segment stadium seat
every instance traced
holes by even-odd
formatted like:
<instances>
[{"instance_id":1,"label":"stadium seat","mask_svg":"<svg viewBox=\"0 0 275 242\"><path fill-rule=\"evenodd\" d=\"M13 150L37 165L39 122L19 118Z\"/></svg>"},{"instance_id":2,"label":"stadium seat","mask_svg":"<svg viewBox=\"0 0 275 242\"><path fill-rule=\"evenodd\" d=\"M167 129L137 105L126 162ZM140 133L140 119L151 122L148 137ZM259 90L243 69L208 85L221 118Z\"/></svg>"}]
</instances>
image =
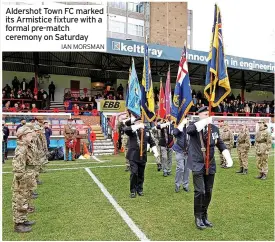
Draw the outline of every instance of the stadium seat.
<instances>
[{"instance_id":1,"label":"stadium seat","mask_svg":"<svg viewBox=\"0 0 275 242\"><path fill-rule=\"evenodd\" d=\"M52 120L51 124L52 122L52 125L59 125L59 120Z\"/></svg>"},{"instance_id":2,"label":"stadium seat","mask_svg":"<svg viewBox=\"0 0 275 242\"><path fill-rule=\"evenodd\" d=\"M67 120L60 120L60 124L64 124L62 125L67 124Z\"/></svg>"},{"instance_id":3,"label":"stadium seat","mask_svg":"<svg viewBox=\"0 0 275 242\"><path fill-rule=\"evenodd\" d=\"M50 148L57 148L58 147L58 143L57 140L53 139L51 139L50 142Z\"/></svg>"},{"instance_id":4,"label":"stadium seat","mask_svg":"<svg viewBox=\"0 0 275 242\"><path fill-rule=\"evenodd\" d=\"M76 120L76 124L84 124L83 120Z\"/></svg>"},{"instance_id":5,"label":"stadium seat","mask_svg":"<svg viewBox=\"0 0 275 242\"><path fill-rule=\"evenodd\" d=\"M16 140L8 140L8 144L7 145L8 149L15 149L16 147Z\"/></svg>"}]
</instances>

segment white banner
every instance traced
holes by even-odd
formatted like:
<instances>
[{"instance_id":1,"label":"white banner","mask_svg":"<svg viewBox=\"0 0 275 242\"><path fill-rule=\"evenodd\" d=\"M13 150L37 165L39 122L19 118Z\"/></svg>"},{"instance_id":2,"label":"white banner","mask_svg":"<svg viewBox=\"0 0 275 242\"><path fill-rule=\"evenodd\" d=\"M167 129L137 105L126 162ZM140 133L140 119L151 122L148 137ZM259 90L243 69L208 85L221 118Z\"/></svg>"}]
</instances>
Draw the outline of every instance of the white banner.
<instances>
[{"instance_id":1,"label":"white banner","mask_svg":"<svg viewBox=\"0 0 275 242\"><path fill-rule=\"evenodd\" d=\"M107 30L107 20L106 3L101 5L63 5L59 4L43 5L10 5L2 4L1 9L1 37L2 51L88 51L105 52L107 48L106 44Z\"/></svg>"}]
</instances>

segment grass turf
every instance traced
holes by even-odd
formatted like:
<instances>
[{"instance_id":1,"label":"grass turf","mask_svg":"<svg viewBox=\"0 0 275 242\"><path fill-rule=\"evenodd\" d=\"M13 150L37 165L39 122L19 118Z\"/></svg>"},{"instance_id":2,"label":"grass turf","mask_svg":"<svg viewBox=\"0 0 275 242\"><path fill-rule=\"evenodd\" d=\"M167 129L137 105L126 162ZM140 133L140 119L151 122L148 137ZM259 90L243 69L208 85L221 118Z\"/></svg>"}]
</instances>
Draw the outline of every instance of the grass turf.
<instances>
[{"instance_id":1,"label":"grass turf","mask_svg":"<svg viewBox=\"0 0 275 242\"><path fill-rule=\"evenodd\" d=\"M129 173L124 171L124 158L122 154L117 156L98 157L102 160L110 160L103 163L80 160L69 163L58 161L51 162L48 166L49 171L40 175L45 184L38 187L39 198L34 201L37 211L28 218L37 222L33 227L33 231L28 234L18 234L13 232L11 205L11 190L12 174L3 174L3 240L130 240L138 240L135 235L121 218L83 167L91 167L91 170L103 184L118 203L128 214L150 240L274 240L274 168L273 157L269 157L269 170L268 179L264 181L255 179L257 172L255 164L254 151L250 151L249 174L245 176L234 173L238 168L238 160L234 159L234 168L225 170L219 168L216 175L212 200L209 210L209 220L214 223L214 227L200 232L195 228L193 216L193 193L192 178L190 182L191 192L174 193L175 160L173 156L173 175L168 177L163 177L161 172L157 172L155 164L148 164L145 172L144 197L138 197L134 199L129 199ZM11 172L11 160L2 166L4 172ZM148 156L148 163L154 163L153 156ZM53 170L51 169L78 168L74 170ZM99 167L99 166L115 166L113 167ZM235 149L232 154L236 157ZM217 164L220 158L216 158Z\"/></svg>"}]
</instances>

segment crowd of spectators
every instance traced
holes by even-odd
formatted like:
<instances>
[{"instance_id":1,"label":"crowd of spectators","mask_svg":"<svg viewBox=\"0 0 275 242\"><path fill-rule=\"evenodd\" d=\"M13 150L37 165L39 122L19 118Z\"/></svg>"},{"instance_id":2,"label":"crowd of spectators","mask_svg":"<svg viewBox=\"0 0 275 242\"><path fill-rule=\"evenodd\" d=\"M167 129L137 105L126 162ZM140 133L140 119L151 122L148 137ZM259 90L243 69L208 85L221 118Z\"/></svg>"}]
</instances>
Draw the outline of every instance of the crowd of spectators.
<instances>
[{"instance_id":1,"label":"crowd of spectators","mask_svg":"<svg viewBox=\"0 0 275 242\"><path fill-rule=\"evenodd\" d=\"M254 114L258 113L263 114L274 114L274 100L272 101L255 102L253 101L242 101L241 98L240 94L236 97L232 94L226 98L221 102L219 106L213 108L212 111L216 113L232 113L230 114L238 113L242 113L247 114L245 113ZM194 105L191 107L190 112L197 112L201 107L206 106L208 105L208 101L204 98L204 94L200 91L196 92L194 89L192 92L192 97ZM157 110L159 107L159 90L155 87L154 89L156 108Z\"/></svg>"},{"instance_id":2,"label":"crowd of spectators","mask_svg":"<svg viewBox=\"0 0 275 242\"><path fill-rule=\"evenodd\" d=\"M35 80L34 76L28 83L25 78L20 82L18 78L15 76L11 83L12 83L12 87L8 84L2 89L3 107L3 112L36 112L39 110L49 110L50 102L48 93L44 89L40 89L36 96L34 93L35 84Z\"/></svg>"}]
</instances>

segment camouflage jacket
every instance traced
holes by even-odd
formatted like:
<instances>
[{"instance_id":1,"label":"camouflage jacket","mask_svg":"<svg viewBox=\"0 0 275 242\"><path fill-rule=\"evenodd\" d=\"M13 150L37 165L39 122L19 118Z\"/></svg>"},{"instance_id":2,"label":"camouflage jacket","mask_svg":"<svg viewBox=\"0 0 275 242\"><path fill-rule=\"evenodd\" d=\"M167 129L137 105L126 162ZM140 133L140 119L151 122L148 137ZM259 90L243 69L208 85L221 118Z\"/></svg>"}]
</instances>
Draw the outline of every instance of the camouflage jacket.
<instances>
[{"instance_id":1,"label":"camouflage jacket","mask_svg":"<svg viewBox=\"0 0 275 242\"><path fill-rule=\"evenodd\" d=\"M269 152L271 148L272 143L272 139L271 135L268 131L267 129L260 129L256 134L255 138L255 142L256 154L264 154L269 153Z\"/></svg>"},{"instance_id":2,"label":"camouflage jacket","mask_svg":"<svg viewBox=\"0 0 275 242\"><path fill-rule=\"evenodd\" d=\"M231 149L233 147L234 143L234 137L233 132L229 129L223 129L220 135L222 140L223 140L227 147L227 148Z\"/></svg>"},{"instance_id":3,"label":"camouflage jacket","mask_svg":"<svg viewBox=\"0 0 275 242\"><path fill-rule=\"evenodd\" d=\"M244 133L243 131L239 133L238 139L238 143L237 147L240 149L241 148L248 151L248 150L250 147L250 135L247 129Z\"/></svg>"},{"instance_id":4,"label":"camouflage jacket","mask_svg":"<svg viewBox=\"0 0 275 242\"><path fill-rule=\"evenodd\" d=\"M17 146L15 150L15 155L12 162L13 172L14 174L18 179L23 178L26 172L26 165L28 157L27 158L28 149L28 145L26 142L19 140L17 140Z\"/></svg>"}]
</instances>

